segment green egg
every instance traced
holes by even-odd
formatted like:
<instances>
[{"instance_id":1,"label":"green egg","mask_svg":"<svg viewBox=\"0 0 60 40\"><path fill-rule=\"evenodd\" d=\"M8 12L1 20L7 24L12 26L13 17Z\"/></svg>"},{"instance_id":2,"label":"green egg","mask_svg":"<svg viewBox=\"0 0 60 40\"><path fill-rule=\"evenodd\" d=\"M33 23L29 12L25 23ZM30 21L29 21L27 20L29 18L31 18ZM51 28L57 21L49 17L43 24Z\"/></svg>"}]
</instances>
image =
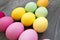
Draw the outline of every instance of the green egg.
<instances>
[{"instance_id":1,"label":"green egg","mask_svg":"<svg viewBox=\"0 0 60 40\"><path fill-rule=\"evenodd\" d=\"M36 11L35 13L36 17L47 17L48 12L47 8L43 7L39 7Z\"/></svg>"},{"instance_id":2,"label":"green egg","mask_svg":"<svg viewBox=\"0 0 60 40\"><path fill-rule=\"evenodd\" d=\"M35 2L30 2L26 4L25 9L27 12L34 12L37 8L37 6Z\"/></svg>"}]
</instances>

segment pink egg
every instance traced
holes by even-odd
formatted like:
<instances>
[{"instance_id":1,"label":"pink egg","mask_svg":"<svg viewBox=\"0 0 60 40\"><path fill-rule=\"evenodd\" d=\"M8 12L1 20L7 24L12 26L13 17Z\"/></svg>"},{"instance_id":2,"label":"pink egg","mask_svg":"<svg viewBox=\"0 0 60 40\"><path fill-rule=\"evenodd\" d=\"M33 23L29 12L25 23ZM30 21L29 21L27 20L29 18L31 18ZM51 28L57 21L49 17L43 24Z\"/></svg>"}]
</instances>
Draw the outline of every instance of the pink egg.
<instances>
[{"instance_id":1,"label":"pink egg","mask_svg":"<svg viewBox=\"0 0 60 40\"><path fill-rule=\"evenodd\" d=\"M0 32L5 32L5 31L9 25L13 23L14 21L11 17L7 16L3 17L0 19Z\"/></svg>"},{"instance_id":2,"label":"pink egg","mask_svg":"<svg viewBox=\"0 0 60 40\"><path fill-rule=\"evenodd\" d=\"M0 18L5 16L4 12L0 11Z\"/></svg>"},{"instance_id":3,"label":"pink egg","mask_svg":"<svg viewBox=\"0 0 60 40\"><path fill-rule=\"evenodd\" d=\"M32 29L29 29L25 31L20 35L18 40L38 40L38 35L36 31Z\"/></svg>"},{"instance_id":4,"label":"pink egg","mask_svg":"<svg viewBox=\"0 0 60 40\"><path fill-rule=\"evenodd\" d=\"M24 31L24 27L22 23L18 22L16 22L12 24L7 28L6 33L6 37L11 40L17 40L20 34Z\"/></svg>"}]
</instances>

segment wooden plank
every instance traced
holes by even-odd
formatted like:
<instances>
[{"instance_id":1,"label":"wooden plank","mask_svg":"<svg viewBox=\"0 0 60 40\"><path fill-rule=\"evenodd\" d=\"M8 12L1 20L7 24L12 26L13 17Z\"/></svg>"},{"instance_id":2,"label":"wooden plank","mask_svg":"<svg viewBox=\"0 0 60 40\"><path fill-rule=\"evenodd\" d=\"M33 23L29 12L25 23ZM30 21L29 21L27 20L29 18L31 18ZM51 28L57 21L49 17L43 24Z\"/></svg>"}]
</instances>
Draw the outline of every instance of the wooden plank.
<instances>
[{"instance_id":1,"label":"wooden plank","mask_svg":"<svg viewBox=\"0 0 60 40\"><path fill-rule=\"evenodd\" d=\"M59 18L57 19L57 23L56 23L56 31L55 32L54 40L60 40L60 3L59 4L58 8L56 12L57 13L57 17ZM60 1L59 1L60 2Z\"/></svg>"}]
</instances>

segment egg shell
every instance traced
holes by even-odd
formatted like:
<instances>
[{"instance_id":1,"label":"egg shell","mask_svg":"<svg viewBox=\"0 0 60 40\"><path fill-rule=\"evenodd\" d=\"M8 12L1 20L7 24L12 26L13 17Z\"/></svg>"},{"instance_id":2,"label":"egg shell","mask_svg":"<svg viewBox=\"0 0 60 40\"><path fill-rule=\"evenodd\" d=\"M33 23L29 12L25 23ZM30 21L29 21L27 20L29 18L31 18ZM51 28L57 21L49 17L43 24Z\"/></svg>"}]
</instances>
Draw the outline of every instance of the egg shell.
<instances>
[{"instance_id":1,"label":"egg shell","mask_svg":"<svg viewBox=\"0 0 60 40\"><path fill-rule=\"evenodd\" d=\"M17 7L19 8L15 8L12 12L11 15L14 20L20 20L23 14L24 16L25 12L25 9L22 7Z\"/></svg>"},{"instance_id":2,"label":"egg shell","mask_svg":"<svg viewBox=\"0 0 60 40\"><path fill-rule=\"evenodd\" d=\"M0 32L5 32L8 26L14 22L14 20L9 16L5 16L6 17L2 17L0 20Z\"/></svg>"},{"instance_id":3,"label":"egg shell","mask_svg":"<svg viewBox=\"0 0 60 40\"><path fill-rule=\"evenodd\" d=\"M25 9L27 12L34 12L37 8L37 6L35 2L30 2L26 4Z\"/></svg>"},{"instance_id":4,"label":"egg shell","mask_svg":"<svg viewBox=\"0 0 60 40\"><path fill-rule=\"evenodd\" d=\"M28 27L32 25L35 19L35 15L31 12L27 12L29 13L26 13L22 16L21 21L26 27Z\"/></svg>"},{"instance_id":5,"label":"egg shell","mask_svg":"<svg viewBox=\"0 0 60 40\"><path fill-rule=\"evenodd\" d=\"M0 11L0 18L4 17L5 15L3 11Z\"/></svg>"},{"instance_id":6,"label":"egg shell","mask_svg":"<svg viewBox=\"0 0 60 40\"><path fill-rule=\"evenodd\" d=\"M48 12L47 8L43 7L39 7L35 12L36 17L47 17L48 13Z\"/></svg>"},{"instance_id":7,"label":"egg shell","mask_svg":"<svg viewBox=\"0 0 60 40\"><path fill-rule=\"evenodd\" d=\"M46 31L48 27L48 20L44 17L40 17L38 18L34 21L33 26L34 30L39 33L42 33Z\"/></svg>"},{"instance_id":8,"label":"egg shell","mask_svg":"<svg viewBox=\"0 0 60 40\"><path fill-rule=\"evenodd\" d=\"M10 24L6 31L6 37L11 40L17 40L18 38L24 30L24 28L23 24L19 22L14 22L16 23L12 23L11 26Z\"/></svg>"},{"instance_id":9,"label":"egg shell","mask_svg":"<svg viewBox=\"0 0 60 40\"><path fill-rule=\"evenodd\" d=\"M49 39L42 39L45 40L51 40Z\"/></svg>"},{"instance_id":10,"label":"egg shell","mask_svg":"<svg viewBox=\"0 0 60 40\"><path fill-rule=\"evenodd\" d=\"M44 7L48 7L49 1L47 0L38 0L37 3L38 8L39 7L43 6Z\"/></svg>"},{"instance_id":11,"label":"egg shell","mask_svg":"<svg viewBox=\"0 0 60 40\"><path fill-rule=\"evenodd\" d=\"M38 40L38 35L36 31L32 29L28 29L26 30L20 35L18 40Z\"/></svg>"}]
</instances>

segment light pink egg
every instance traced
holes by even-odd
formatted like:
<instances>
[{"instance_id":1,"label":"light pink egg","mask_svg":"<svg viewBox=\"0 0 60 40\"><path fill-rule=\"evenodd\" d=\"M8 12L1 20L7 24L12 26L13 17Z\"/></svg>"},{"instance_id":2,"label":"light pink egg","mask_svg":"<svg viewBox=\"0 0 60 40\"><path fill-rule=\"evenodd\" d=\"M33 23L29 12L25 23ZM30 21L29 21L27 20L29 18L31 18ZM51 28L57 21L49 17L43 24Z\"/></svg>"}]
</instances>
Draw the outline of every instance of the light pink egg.
<instances>
[{"instance_id":1,"label":"light pink egg","mask_svg":"<svg viewBox=\"0 0 60 40\"><path fill-rule=\"evenodd\" d=\"M45 40L51 40L49 39L42 39Z\"/></svg>"},{"instance_id":2,"label":"light pink egg","mask_svg":"<svg viewBox=\"0 0 60 40\"><path fill-rule=\"evenodd\" d=\"M24 31L24 27L22 23L18 22L14 22L16 23L12 23L11 26L10 24L6 31L6 37L11 40L17 40L20 34Z\"/></svg>"},{"instance_id":3,"label":"light pink egg","mask_svg":"<svg viewBox=\"0 0 60 40\"><path fill-rule=\"evenodd\" d=\"M31 29L29 29L25 31L20 35L18 40L38 40L38 35L35 30Z\"/></svg>"},{"instance_id":4,"label":"light pink egg","mask_svg":"<svg viewBox=\"0 0 60 40\"><path fill-rule=\"evenodd\" d=\"M2 17L0 20L0 32L5 32L8 26L14 22L14 20L10 17L8 16L4 16L6 17Z\"/></svg>"}]
</instances>

